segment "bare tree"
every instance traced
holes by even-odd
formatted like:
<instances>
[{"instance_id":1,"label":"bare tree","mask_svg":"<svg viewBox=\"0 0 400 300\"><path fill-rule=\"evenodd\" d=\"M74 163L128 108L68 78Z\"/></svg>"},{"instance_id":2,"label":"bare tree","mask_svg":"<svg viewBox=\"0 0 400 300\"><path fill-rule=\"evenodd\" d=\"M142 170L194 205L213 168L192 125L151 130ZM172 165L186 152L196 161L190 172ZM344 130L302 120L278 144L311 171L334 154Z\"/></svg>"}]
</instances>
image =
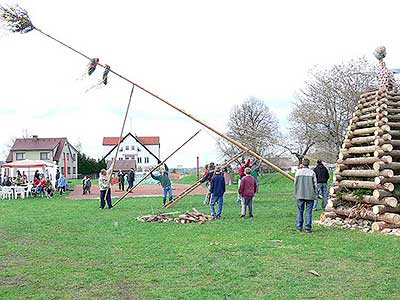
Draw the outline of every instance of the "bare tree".
<instances>
[{"instance_id":1,"label":"bare tree","mask_svg":"<svg viewBox=\"0 0 400 300\"><path fill-rule=\"evenodd\" d=\"M291 132L299 140L303 143L302 147L307 150L307 145L311 145L308 149L312 146L325 153L328 160L335 160L344 138L345 133L360 94L376 86L376 67L363 58L336 65L329 69L315 69L310 72L310 79L305 83L305 87L297 93L295 106L290 116Z\"/></svg>"},{"instance_id":2,"label":"bare tree","mask_svg":"<svg viewBox=\"0 0 400 300\"><path fill-rule=\"evenodd\" d=\"M278 136L278 122L274 114L269 109L265 102L254 97L250 97L243 102L242 104L234 106L231 111L227 126L228 130L227 135L231 138L241 143L247 147L263 156L267 155L273 148ZM219 138L217 145L223 157L232 157L240 151L238 148Z\"/></svg>"}]
</instances>

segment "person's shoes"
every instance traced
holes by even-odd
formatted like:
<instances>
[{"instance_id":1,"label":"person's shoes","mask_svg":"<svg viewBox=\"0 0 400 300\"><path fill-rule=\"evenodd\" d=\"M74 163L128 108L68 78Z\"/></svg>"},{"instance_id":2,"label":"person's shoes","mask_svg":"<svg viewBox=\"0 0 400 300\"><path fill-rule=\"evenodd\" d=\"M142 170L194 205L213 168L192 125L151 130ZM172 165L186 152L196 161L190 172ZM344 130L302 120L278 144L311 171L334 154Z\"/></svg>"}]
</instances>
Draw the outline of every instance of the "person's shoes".
<instances>
[{"instance_id":1,"label":"person's shoes","mask_svg":"<svg viewBox=\"0 0 400 300\"><path fill-rule=\"evenodd\" d=\"M317 211L317 209L315 208L313 208L312 211Z\"/></svg>"},{"instance_id":2,"label":"person's shoes","mask_svg":"<svg viewBox=\"0 0 400 300\"><path fill-rule=\"evenodd\" d=\"M312 230L310 229L306 229L305 232L309 234L310 233L312 233Z\"/></svg>"},{"instance_id":3,"label":"person's shoes","mask_svg":"<svg viewBox=\"0 0 400 300\"><path fill-rule=\"evenodd\" d=\"M222 216L218 215L217 214L216 219L221 219L221 217Z\"/></svg>"},{"instance_id":4,"label":"person's shoes","mask_svg":"<svg viewBox=\"0 0 400 300\"><path fill-rule=\"evenodd\" d=\"M109 207L107 208L109 209L113 209L113 206Z\"/></svg>"},{"instance_id":5,"label":"person's shoes","mask_svg":"<svg viewBox=\"0 0 400 300\"><path fill-rule=\"evenodd\" d=\"M254 216L252 214L248 217L253 218Z\"/></svg>"},{"instance_id":6,"label":"person's shoes","mask_svg":"<svg viewBox=\"0 0 400 300\"><path fill-rule=\"evenodd\" d=\"M302 232L302 229L300 228L296 228L297 233L298 232Z\"/></svg>"},{"instance_id":7,"label":"person's shoes","mask_svg":"<svg viewBox=\"0 0 400 300\"><path fill-rule=\"evenodd\" d=\"M246 216L244 215L240 215L240 218L244 218Z\"/></svg>"}]
</instances>

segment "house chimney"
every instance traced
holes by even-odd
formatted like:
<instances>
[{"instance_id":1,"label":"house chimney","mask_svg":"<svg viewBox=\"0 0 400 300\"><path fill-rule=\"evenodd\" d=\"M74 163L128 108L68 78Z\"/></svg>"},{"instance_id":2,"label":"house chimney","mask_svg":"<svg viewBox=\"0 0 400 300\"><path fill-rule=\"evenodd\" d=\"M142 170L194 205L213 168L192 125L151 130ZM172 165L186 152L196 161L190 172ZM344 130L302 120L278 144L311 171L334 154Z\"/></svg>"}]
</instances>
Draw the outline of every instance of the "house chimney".
<instances>
[{"instance_id":1,"label":"house chimney","mask_svg":"<svg viewBox=\"0 0 400 300\"><path fill-rule=\"evenodd\" d=\"M38 135L32 135L32 137L34 140L38 140Z\"/></svg>"}]
</instances>

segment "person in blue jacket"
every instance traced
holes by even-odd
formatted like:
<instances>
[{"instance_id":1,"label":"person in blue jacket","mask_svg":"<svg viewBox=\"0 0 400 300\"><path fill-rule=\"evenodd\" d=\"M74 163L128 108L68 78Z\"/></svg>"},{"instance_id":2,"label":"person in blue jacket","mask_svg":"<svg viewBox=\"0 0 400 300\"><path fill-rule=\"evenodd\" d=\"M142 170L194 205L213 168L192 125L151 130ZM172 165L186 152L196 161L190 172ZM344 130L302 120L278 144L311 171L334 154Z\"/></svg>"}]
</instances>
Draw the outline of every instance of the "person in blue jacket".
<instances>
[{"instance_id":1,"label":"person in blue jacket","mask_svg":"<svg viewBox=\"0 0 400 300\"><path fill-rule=\"evenodd\" d=\"M215 169L214 175L211 179L210 186L210 192L212 195L210 205L211 215L217 219L221 218L223 205L223 201L224 201L223 197L226 190L225 184L225 180L223 174L221 173L221 169L219 165ZM218 212L216 213L214 208L215 204L216 202L218 205Z\"/></svg>"}]
</instances>

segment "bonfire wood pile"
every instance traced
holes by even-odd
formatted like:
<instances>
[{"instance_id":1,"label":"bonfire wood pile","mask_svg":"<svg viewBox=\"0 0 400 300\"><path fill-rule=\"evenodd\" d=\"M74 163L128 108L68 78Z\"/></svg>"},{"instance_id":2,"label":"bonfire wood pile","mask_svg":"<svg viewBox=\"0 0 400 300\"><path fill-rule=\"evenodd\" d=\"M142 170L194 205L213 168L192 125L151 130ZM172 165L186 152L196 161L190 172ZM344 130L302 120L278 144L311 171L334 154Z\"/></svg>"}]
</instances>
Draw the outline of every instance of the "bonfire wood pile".
<instances>
[{"instance_id":1,"label":"bonfire wood pile","mask_svg":"<svg viewBox=\"0 0 400 300\"><path fill-rule=\"evenodd\" d=\"M171 213L162 213L154 215L146 215L138 217L137 220L144 222L172 222L174 221L179 223L183 223L183 224L195 222L199 224L203 224L205 222L213 219L211 215L206 215L198 211L197 209L193 208L193 212L186 211L185 213L180 215L176 218L172 218L171 215L176 214L177 214L177 212Z\"/></svg>"},{"instance_id":2,"label":"bonfire wood pile","mask_svg":"<svg viewBox=\"0 0 400 300\"><path fill-rule=\"evenodd\" d=\"M321 217L321 221L331 220L337 217L343 218L349 222L353 220L361 220L372 221L372 230L379 231L385 229L400 228L400 208L399 204L400 192L400 93L386 88L370 92L361 95L346 135L337 163L333 185L330 191L330 200L327 208L328 212Z\"/></svg>"}]
</instances>

